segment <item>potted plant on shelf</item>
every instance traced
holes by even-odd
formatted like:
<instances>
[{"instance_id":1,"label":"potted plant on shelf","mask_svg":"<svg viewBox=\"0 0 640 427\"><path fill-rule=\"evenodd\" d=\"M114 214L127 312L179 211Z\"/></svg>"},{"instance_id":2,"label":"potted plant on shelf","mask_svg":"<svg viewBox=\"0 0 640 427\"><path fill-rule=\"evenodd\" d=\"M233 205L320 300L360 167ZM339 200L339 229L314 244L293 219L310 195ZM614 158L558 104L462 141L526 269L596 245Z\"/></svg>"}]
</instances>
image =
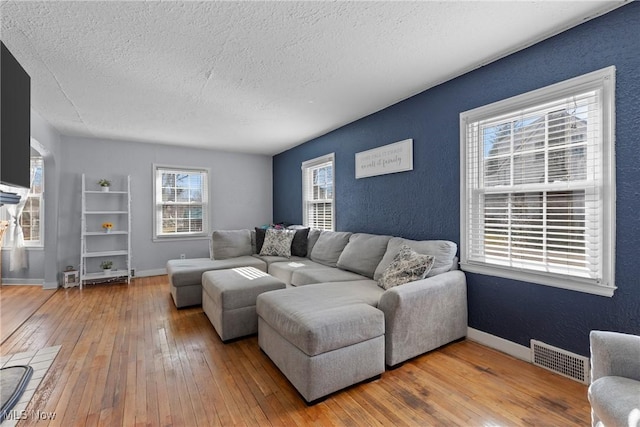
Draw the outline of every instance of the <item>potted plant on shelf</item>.
<instances>
[{"instance_id":1,"label":"potted plant on shelf","mask_svg":"<svg viewBox=\"0 0 640 427\"><path fill-rule=\"evenodd\" d=\"M98 181L98 182L103 192L107 192L109 191L111 182L108 180L103 178Z\"/></svg>"},{"instance_id":2,"label":"potted plant on shelf","mask_svg":"<svg viewBox=\"0 0 640 427\"><path fill-rule=\"evenodd\" d=\"M105 231L105 233L110 233L113 226L113 224L109 222L105 222L101 224L103 225L102 226Z\"/></svg>"},{"instance_id":3,"label":"potted plant on shelf","mask_svg":"<svg viewBox=\"0 0 640 427\"><path fill-rule=\"evenodd\" d=\"M101 263L101 267L103 270L103 271L105 274L111 272L112 266L113 266L113 262L109 260L105 261L102 261Z\"/></svg>"}]
</instances>

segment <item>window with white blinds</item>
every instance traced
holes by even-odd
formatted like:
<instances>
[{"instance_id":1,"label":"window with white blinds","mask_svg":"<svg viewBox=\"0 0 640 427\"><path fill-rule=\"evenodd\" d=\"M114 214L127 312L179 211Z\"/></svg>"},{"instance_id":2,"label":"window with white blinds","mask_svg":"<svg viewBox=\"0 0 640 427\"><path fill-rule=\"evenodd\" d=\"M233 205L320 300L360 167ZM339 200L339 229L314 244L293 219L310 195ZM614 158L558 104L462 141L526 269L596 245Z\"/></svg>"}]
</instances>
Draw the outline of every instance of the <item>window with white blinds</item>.
<instances>
[{"instance_id":1,"label":"window with white blinds","mask_svg":"<svg viewBox=\"0 0 640 427\"><path fill-rule=\"evenodd\" d=\"M43 228L44 222L44 162L43 157L39 155L35 156L32 155L30 159L30 169L31 185L19 220L22 230L24 245L26 247L42 247L44 244L44 232ZM14 237L13 228L10 228L4 236L1 246L9 248L14 246ZM0 220L11 221L11 216L7 210L8 206L0 206ZM32 149L32 153L36 150Z\"/></svg>"},{"instance_id":2,"label":"window with white blinds","mask_svg":"<svg viewBox=\"0 0 640 427\"><path fill-rule=\"evenodd\" d=\"M610 67L595 72L461 114L461 266L464 270L609 296L614 292L615 206L614 112L615 68Z\"/></svg>"},{"instance_id":3,"label":"window with white blinds","mask_svg":"<svg viewBox=\"0 0 640 427\"><path fill-rule=\"evenodd\" d=\"M334 153L307 161L302 163L303 191L303 224L308 227L326 230L335 230L334 179Z\"/></svg>"},{"instance_id":4,"label":"window with white blinds","mask_svg":"<svg viewBox=\"0 0 640 427\"><path fill-rule=\"evenodd\" d=\"M208 169L193 169L170 167L154 165L154 206L155 210L154 221L154 238L177 237L199 237L206 236L208 232Z\"/></svg>"}]
</instances>

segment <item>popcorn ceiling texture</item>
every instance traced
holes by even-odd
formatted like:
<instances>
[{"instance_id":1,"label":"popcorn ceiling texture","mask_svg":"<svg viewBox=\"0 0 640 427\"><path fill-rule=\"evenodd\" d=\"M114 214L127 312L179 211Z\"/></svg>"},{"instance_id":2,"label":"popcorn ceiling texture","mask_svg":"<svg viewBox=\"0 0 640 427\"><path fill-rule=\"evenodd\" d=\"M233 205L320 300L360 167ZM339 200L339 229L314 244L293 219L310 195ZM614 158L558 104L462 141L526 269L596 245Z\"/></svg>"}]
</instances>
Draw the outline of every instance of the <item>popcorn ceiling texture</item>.
<instances>
[{"instance_id":1,"label":"popcorn ceiling texture","mask_svg":"<svg viewBox=\"0 0 640 427\"><path fill-rule=\"evenodd\" d=\"M272 155L372 113L458 75L621 4L621 2L298 2L192 1L148 2L36 2L4 1L0 4L2 39L32 77L32 107L64 135L183 145Z\"/></svg>"}]
</instances>

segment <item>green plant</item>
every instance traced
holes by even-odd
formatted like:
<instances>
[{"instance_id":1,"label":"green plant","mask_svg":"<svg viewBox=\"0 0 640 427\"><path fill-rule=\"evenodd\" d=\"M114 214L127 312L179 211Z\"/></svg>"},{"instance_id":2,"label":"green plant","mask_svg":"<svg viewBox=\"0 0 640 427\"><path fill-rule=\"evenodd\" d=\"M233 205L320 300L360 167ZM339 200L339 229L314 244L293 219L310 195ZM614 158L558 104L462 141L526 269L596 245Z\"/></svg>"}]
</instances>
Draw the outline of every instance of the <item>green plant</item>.
<instances>
[{"instance_id":1,"label":"green plant","mask_svg":"<svg viewBox=\"0 0 640 427\"><path fill-rule=\"evenodd\" d=\"M111 269L113 265L113 262L111 261L102 261L101 264L101 268L104 269Z\"/></svg>"},{"instance_id":2,"label":"green plant","mask_svg":"<svg viewBox=\"0 0 640 427\"><path fill-rule=\"evenodd\" d=\"M98 183L101 187L109 187L111 184L112 183L108 180L103 178L99 180Z\"/></svg>"}]
</instances>

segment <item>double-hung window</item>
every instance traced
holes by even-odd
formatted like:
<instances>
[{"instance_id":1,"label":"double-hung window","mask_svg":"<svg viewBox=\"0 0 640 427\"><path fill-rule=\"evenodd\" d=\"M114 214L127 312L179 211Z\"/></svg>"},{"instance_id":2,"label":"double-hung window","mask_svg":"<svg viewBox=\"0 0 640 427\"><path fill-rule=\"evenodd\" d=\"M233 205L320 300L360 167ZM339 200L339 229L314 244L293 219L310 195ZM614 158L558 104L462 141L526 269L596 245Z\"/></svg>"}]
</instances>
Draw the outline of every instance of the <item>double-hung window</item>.
<instances>
[{"instance_id":1,"label":"double-hung window","mask_svg":"<svg viewBox=\"0 0 640 427\"><path fill-rule=\"evenodd\" d=\"M43 210L44 204L43 200L44 190L43 159L41 156L33 156L30 161L31 175L31 184L27 199L20 218L25 246L34 246L38 247L43 245L43 230L42 226L43 222Z\"/></svg>"},{"instance_id":2,"label":"double-hung window","mask_svg":"<svg viewBox=\"0 0 640 427\"><path fill-rule=\"evenodd\" d=\"M614 110L615 67L610 67L461 114L461 266L468 271L610 296L614 292L615 206Z\"/></svg>"},{"instance_id":3,"label":"double-hung window","mask_svg":"<svg viewBox=\"0 0 640 427\"><path fill-rule=\"evenodd\" d=\"M334 153L304 162L302 163L303 210L303 224L308 227L326 230L335 230L335 224L334 181Z\"/></svg>"},{"instance_id":4,"label":"double-hung window","mask_svg":"<svg viewBox=\"0 0 640 427\"><path fill-rule=\"evenodd\" d=\"M208 169L174 167L154 165L154 212L154 238L189 237L202 237L208 235Z\"/></svg>"},{"instance_id":5,"label":"double-hung window","mask_svg":"<svg viewBox=\"0 0 640 427\"><path fill-rule=\"evenodd\" d=\"M42 247L44 243L43 240L44 232L43 228L44 220L44 166L43 157L39 155L32 155L30 159L30 167L31 185L28 193L26 196L26 201L19 217L19 221L23 236L24 247ZM4 236L3 243L3 247L13 247L13 230L12 226ZM7 211L8 205L0 208L0 220L11 221L11 214ZM32 154L36 151L32 150Z\"/></svg>"}]
</instances>

